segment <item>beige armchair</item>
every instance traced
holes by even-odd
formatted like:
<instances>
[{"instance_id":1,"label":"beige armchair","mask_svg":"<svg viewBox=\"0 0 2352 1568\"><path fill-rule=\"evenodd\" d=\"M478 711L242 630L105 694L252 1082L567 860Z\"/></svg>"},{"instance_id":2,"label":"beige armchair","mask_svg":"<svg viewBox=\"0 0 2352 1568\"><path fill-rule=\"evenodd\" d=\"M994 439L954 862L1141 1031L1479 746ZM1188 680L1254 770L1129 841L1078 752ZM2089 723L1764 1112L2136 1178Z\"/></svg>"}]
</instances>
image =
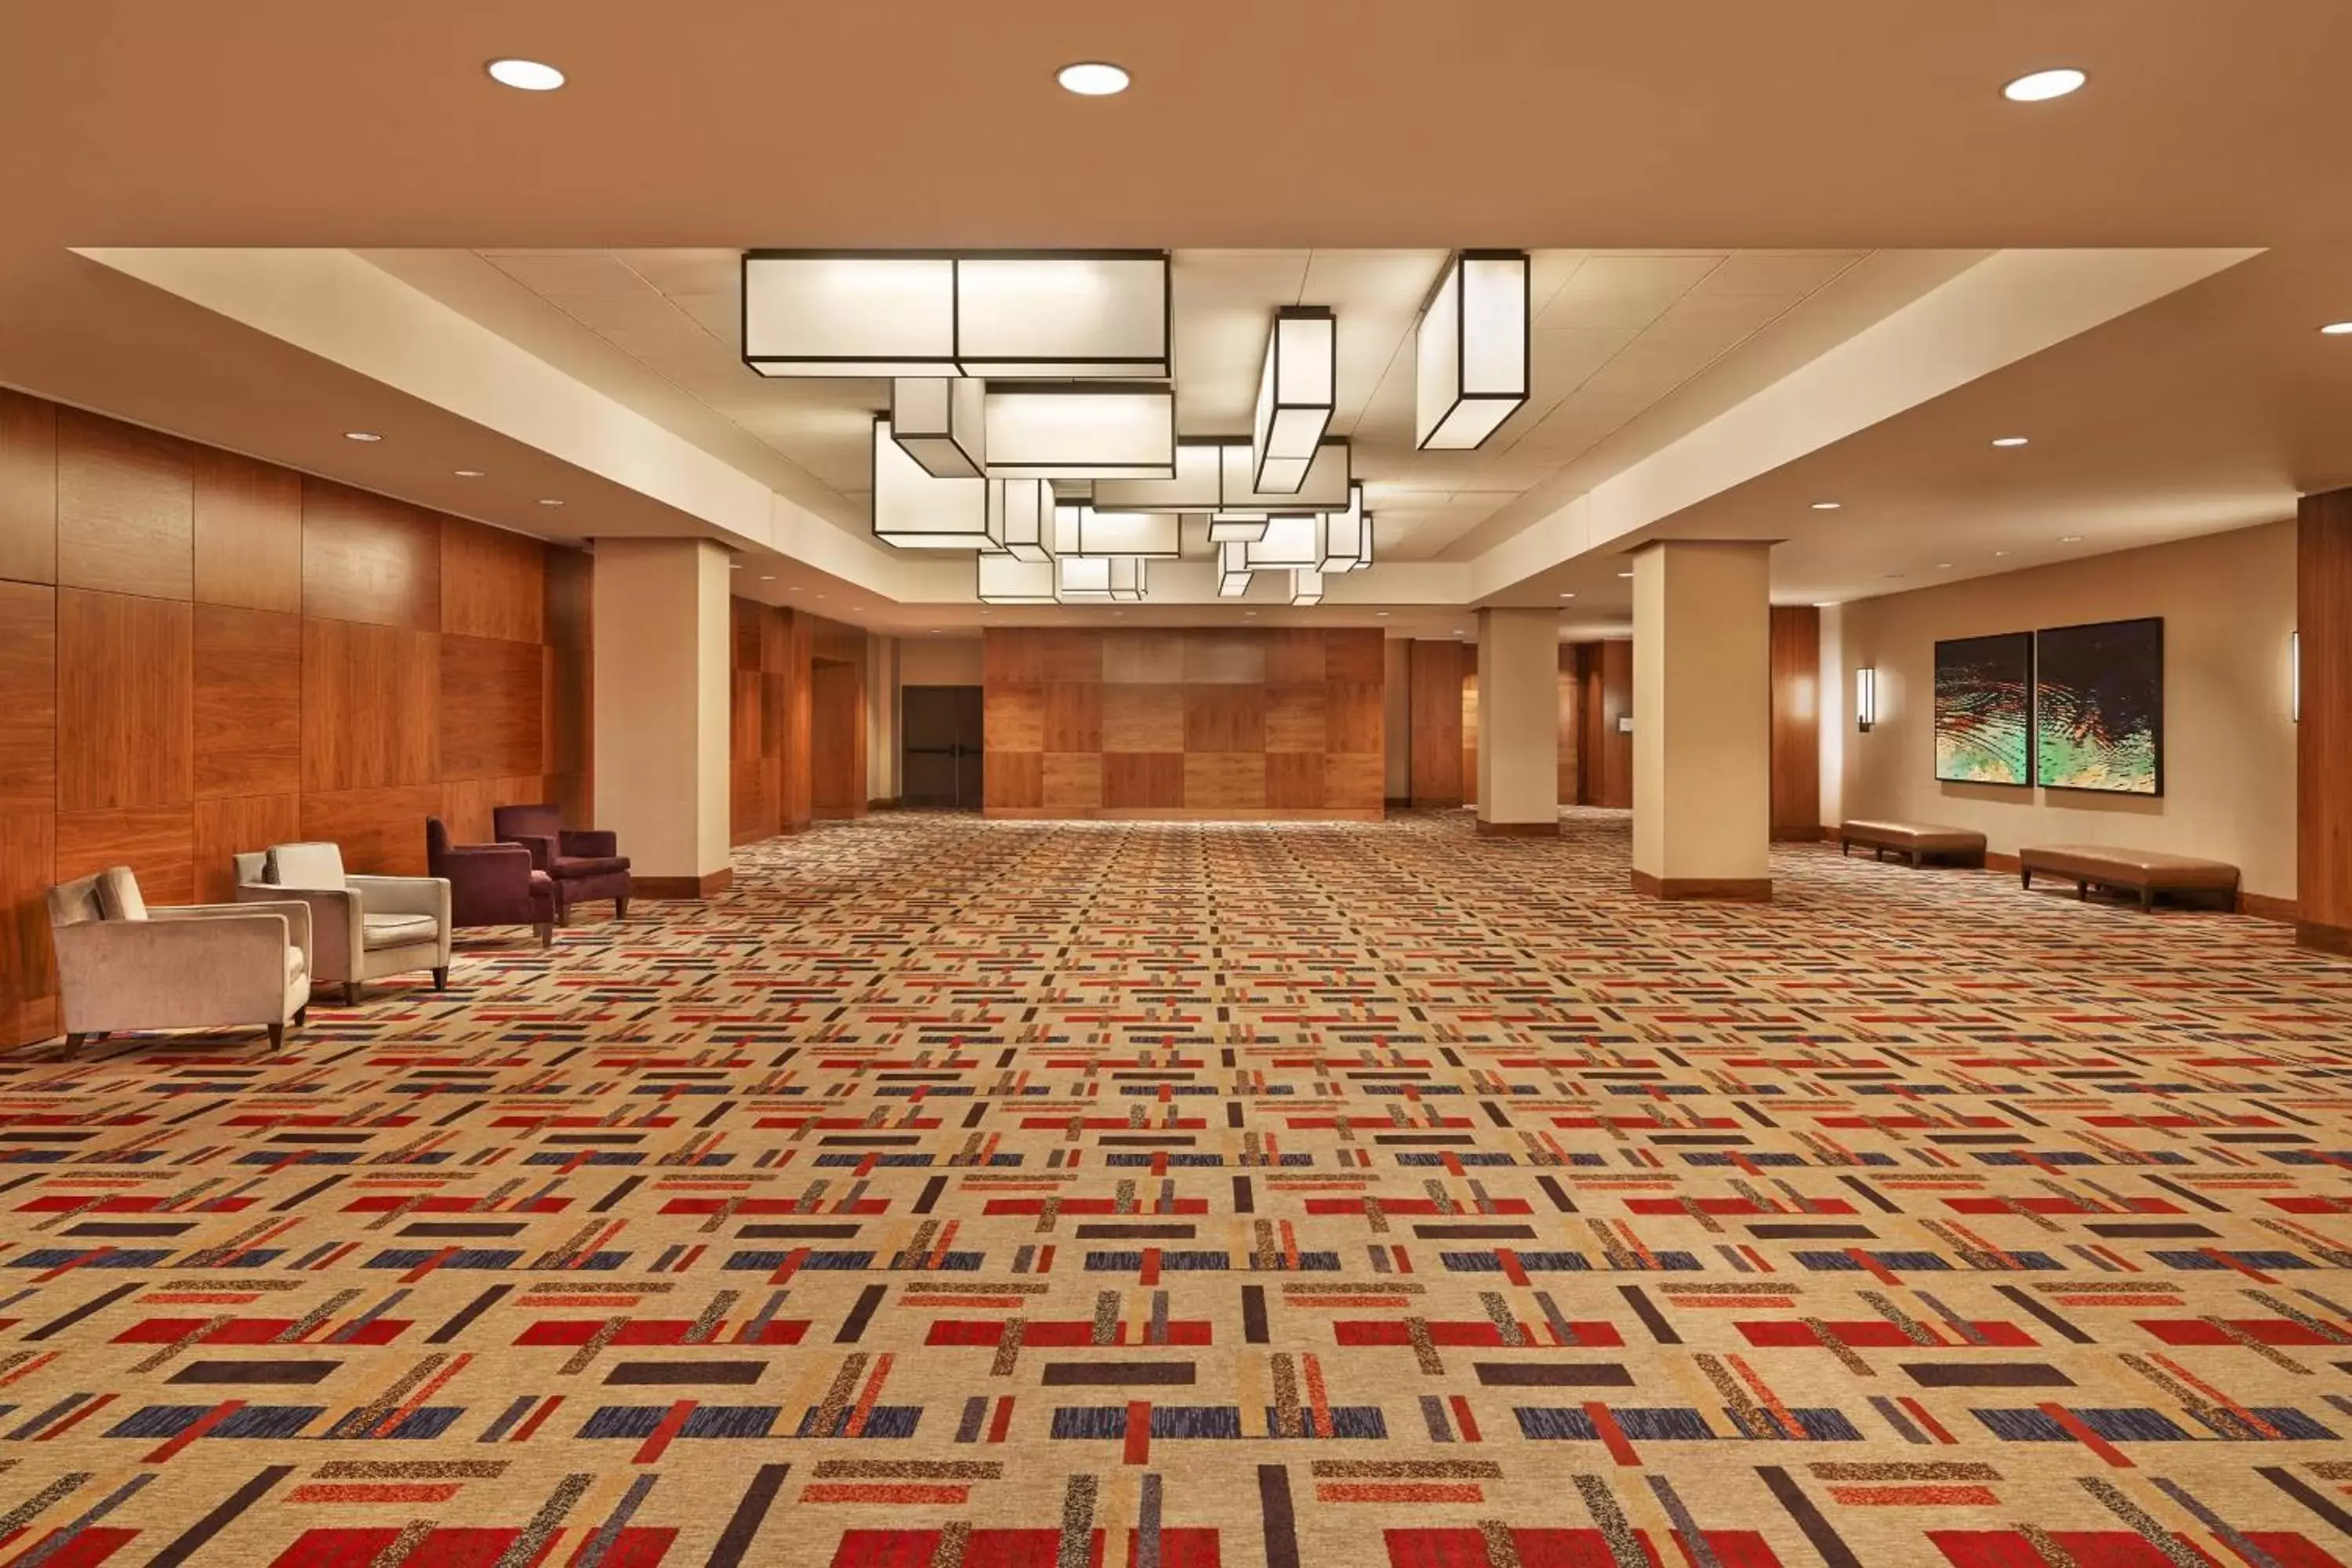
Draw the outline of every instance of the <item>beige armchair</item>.
<instances>
[{"instance_id":1,"label":"beige armchair","mask_svg":"<svg viewBox=\"0 0 2352 1568\"><path fill-rule=\"evenodd\" d=\"M346 1005L358 1003L362 983L394 974L431 969L436 989L446 988L451 949L451 889L446 879L345 874L336 844L299 842L234 856L240 902L299 899L310 908L315 945L311 971L318 984L341 983Z\"/></svg>"},{"instance_id":2,"label":"beige armchair","mask_svg":"<svg viewBox=\"0 0 2352 1568\"><path fill-rule=\"evenodd\" d=\"M129 868L117 868L48 889L47 903L62 990L63 1020L69 1051L89 1037L124 1030L264 1027L274 1049L282 1047L287 1026L305 1023L310 990L311 910L301 901L246 901L226 905L147 908Z\"/></svg>"}]
</instances>

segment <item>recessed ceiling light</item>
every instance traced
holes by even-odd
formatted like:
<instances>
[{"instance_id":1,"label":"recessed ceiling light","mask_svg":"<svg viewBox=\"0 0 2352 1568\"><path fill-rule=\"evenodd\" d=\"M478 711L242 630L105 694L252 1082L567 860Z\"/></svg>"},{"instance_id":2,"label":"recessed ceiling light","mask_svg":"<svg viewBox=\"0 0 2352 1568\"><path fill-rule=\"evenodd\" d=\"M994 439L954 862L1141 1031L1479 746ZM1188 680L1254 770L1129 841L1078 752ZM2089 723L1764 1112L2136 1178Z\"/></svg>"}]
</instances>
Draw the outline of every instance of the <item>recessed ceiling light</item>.
<instances>
[{"instance_id":1,"label":"recessed ceiling light","mask_svg":"<svg viewBox=\"0 0 2352 1568\"><path fill-rule=\"evenodd\" d=\"M1077 62L1064 67L1057 72L1056 80L1066 90L1080 96L1097 97L1116 95L1127 89L1130 83L1129 74L1123 68L1106 62Z\"/></svg>"},{"instance_id":2,"label":"recessed ceiling light","mask_svg":"<svg viewBox=\"0 0 2352 1568\"><path fill-rule=\"evenodd\" d=\"M484 471L471 468L461 468L453 471L454 476L466 479L475 479L484 477Z\"/></svg>"},{"instance_id":3,"label":"recessed ceiling light","mask_svg":"<svg viewBox=\"0 0 2352 1568\"><path fill-rule=\"evenodd\" d=\"M562 499L554 498L540 498L538 504L547 507L561 507L565 504Z\"/></svg>"},{"instance_id":4,"label":"recessed ceiling light","mask_svg":"<svg viewBox=\"0 0 2352 1568\"><path fill-rule=\"evenodd\" d=\"M764 582L772 582L775 579L772 574L761 574L758 580Z\"/></svg>"},{"instance_id":5,"label":"recessed ceiling light","mask_svg":"<svg viewBox=\"0 0 2352 1568\"><path fill-rule=\"evenodd\" d=\"M1558 596L1563 599L1573 599L1578 595L1573 592L1562 592Z\"/></svg>"},{"instance_id":6,"label":"recessed ceiling light","mask_svg":"<svg viewBox=\"0 0 2352 1568\"><path fill-rule=\"evenodd\" d=\"M1378 618L1388 618L1391 613L1383 611L1375 613Z\"/></svg>"},{"instance_id":7,"label":"recessed ceiling light","mask_svg":"<svg viewBox=\"0 0 2352 1568\"><path fill-rule=\"evenodd\" d=\"M929 635L940 635L942 629L935 627L929 629Z\"/></svg>"},{"instance_id":8,"label":"recessed ceiling light","mask_svg":"<svg viewBox=\"0 0 2352 1568\"><path fill-rule=\"evenodd\" d=\"M2339 336L2352 336L2352 320L2324 324L2319 330L2324 335Z\"/></svg>"},{"instance_id":9,"label":"recessed ceiling light","mask_svg":"<svg viewBox=\"0 0 2352 1568\"><path fill-rule=\"evenodd\" d=\"M379 443L383 438L380 434L365 431L355 430L344 432L344 439L363 443Z\"/></svg>"},{"instance_id":10,"label":"recessed ceiling light","mask_svg":"<svg viewBox=\"0 0 2352 1568\"><path fill-rule=\"evenodd\" d=\"M2010 81L2002 89L2003 96L2012 102L2040 102L2064 97L2081 89L2088 81L2086 73L2075 68L2058 68L2030 73Z\"/></svg>"},{"instance_id":11,"label":"recessed ceiling light","mask_svg":"<svg viewBox=\"0 0 2352 1568\"><path fill-rule=\"evenodd\" d=\"M521 90L535 92L551 91L563 86L566 79L560 69L542 62L519 58L491 59L485 68L488 75L500 84Z\"/></svg>"},{"instance_id":12,"label":"recessed ceiling light","mask_svg":"<svg viewBox=\"0 0 2352 1568\"><path fill-rule=\"evenodd\" d=\"M1811 503L1811 510L1819 511L1828 511L1841 510L1843 503L1835 500L1822 500Z\"/></svg>"},{"instance_id":13,"label":"recessed ceiling light","mask_svg":"<svg viewBox=\"0 0 2352 1568\"><path fill-rule=\"evenodd\" d=\"M2060 542L2072 543L2083 542L2084 536L2077 534L2070 534L2060 537Z\"/></svg>"},{"instance_id":14,"label":"recessed ceiling light","mask_svg":"<svg viewBox=\"0 0 2352 1568\"><path fill-rule=\"evenodd\" d=\"M2007 436L1994 438L1990 443L1994 447L2004 448L2022 447L2028 445L2030 438L2021 436Z\"/></svg>"},{"instance_id":15,"label":"recessed ceiling light","mask_svg":"<svg viewBox=\"0 0 2352 1568\"><path fill-rule=\"evenodd\" d=\"M740 563L730 563L730 570L739 572L744 569Z\"/></svg>"},{"instance_id":16,"label":"recessed ceiling light","mask_svg":"<svg viewBox=\"0 0 2352 1568\"><path fill-rule=\"evenodd\" d=\"M1954 563L1938 563L1936 569L1942 570L1949 570L1953 569Z\"/></svg>"},{"instance_id":17,"label":"recessed ceiling light","mask_svg":"<svg viewBox=\"0 0 2352 1568\"><path fill-rule=\"evenodd\" d=\"M791 591L795 592L799 592L803 591L802 585L796 584L792 586Z\"/></svg>"},{"instance_id":18,"label":"recessed ceiling light","mask_svg":"<svg viewBox=\"0 0 2352 1568\"><path fill-rule=\"evenodd\" d=\"M1992 552L1993 556L1997 558L2005 557L2009 555L2011 552L2004 550L1997 550Z\"/></svg>"},{"instance_id":19,"label":"recessed ceiling light","mask_svg":"<svg viewBox=\"0 0 2352 1568\"><path fill-rule=\"evenodd\" d=\"M1889 573L1885 574L1887 580L1903 580L1906 574L1901 573Z\"/></svg>"},{"instance_id":20,"label":"recessed ceiling light","mask_svg":"<svg viewBox=\"0 0 2352 1568\"><path fill-rule=\"evenodd\" d=\"M1255 618L1258 613L1253 610L1244 612L1245 618Z\"/></svg>"},{"instance_id":21,"label":"recessed ceiling light","mask_svg":"<svg viewBox=\"0 0 2352 1568\"><path fill-rule=\"evenodd\" d=\"M1635 572L1630 571L1621 571L1617 575L1622 579L1630 579L1635 576Z\"/></svg>"}]
</instances>

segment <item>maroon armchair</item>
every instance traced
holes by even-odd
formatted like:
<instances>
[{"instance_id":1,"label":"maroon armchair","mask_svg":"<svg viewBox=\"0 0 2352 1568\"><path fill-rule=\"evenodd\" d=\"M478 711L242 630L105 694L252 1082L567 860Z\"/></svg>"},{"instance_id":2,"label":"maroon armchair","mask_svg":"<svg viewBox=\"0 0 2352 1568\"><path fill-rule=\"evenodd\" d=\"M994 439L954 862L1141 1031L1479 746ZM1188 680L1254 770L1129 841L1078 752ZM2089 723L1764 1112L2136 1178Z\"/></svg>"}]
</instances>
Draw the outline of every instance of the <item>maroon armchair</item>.
<instances>
[{"instance_id":1,"label":"maroon armchair","mask_svg":"<svg viewBox=\"0 0 2352 1568\"><path fill-rule=\"evenodd\" d=\"M619 854L615 837L612 832L563 828L559 807L542 804L494 807L494 831L499 841L521 845L529 850L533 869L547 873L556 884L557 919L562 924L572 906L604 898L614 899L616 917L625 918L633 889L629 858Z\"/></svg>"},{"instance_id":2,"label":"maroon armchair","mask_svg":"<svg viewBox=\"0 0 2352 1568\"><path fill-rule=\"evenodd\" d=\"M532 867L530 851L514 844L454 845L442 819L431 816L426 825L429 875L447 879L450 889L451 926L458 929L530 924L534 928L542 947L551 944L553 929L561 918L560 892L554 879Z\"/></svg>"}]
</instances>

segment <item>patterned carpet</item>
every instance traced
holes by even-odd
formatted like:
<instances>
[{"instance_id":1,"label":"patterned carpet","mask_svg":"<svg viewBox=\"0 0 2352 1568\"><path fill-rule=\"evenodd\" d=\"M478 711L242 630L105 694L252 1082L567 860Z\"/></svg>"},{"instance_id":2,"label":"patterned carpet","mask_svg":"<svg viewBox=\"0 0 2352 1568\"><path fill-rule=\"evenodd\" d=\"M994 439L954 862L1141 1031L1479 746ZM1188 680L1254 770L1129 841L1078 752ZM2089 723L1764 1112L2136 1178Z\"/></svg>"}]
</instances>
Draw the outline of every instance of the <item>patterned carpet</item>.
<instances>
[{"instance_id":1,"label":"patterned carpet","mask_svg":"<svg viewBox=\"0 0 2352 1568\"><path fill-rule=\"evenodd\" d=\"M2351 966L2296 953L2277 924L2080 904L1993 875L1880 867L1807 846L1779 855L1774 906L1656 906L1629 894L1624 819L1579 814L1560 842L1475 839L1458 812L1355 827L1042 826L894 814L746 850L730 896L461 954L449 993L386 985L357 1010L325 1008L281 1059L247 1039L107 1042L66 1063L54 1045L2 1058L0 1564L787 1564L922 1568L1901 1564L2300 1568L2352 1562Z\"/></svg>"}]
</instances>

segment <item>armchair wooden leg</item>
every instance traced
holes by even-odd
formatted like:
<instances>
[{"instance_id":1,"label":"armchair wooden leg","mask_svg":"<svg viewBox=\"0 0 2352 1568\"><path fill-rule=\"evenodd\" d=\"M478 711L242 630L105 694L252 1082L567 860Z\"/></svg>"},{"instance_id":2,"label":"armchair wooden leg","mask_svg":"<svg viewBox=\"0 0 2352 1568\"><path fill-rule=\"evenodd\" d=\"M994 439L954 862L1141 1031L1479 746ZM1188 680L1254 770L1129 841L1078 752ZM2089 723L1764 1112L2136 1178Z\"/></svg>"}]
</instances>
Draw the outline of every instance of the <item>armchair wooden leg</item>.
<instances>
[{"instance_id":1,"label":"armchair wooden leg","mask_svg":"<svg viewBox=\"0 0 2352 1568\"><path fill-rule=\"evenodd\" d=\"M71 1032L66 1036L66 1050L68 1055L78 1053L83 1045L93 1037L88 1032Z\"/></svg>"},{"instance_id":2,"label":"armchair wooden leg","mask_svg":"<svg viewBox=\"0 0 2352 1568\"><path fill-rule=\"evenodd\" d=\"M435 967L432 971L436 991L446 991L448 969L446 965Z\"/></svg>"},{"instance_id":3,"label":"armchair wooden leg","mask_svg":"<svg viewBox=\"0 0 2352 1568\"><path fill-rule=\"evenodd\" d=\"M360 983L355 980L349 980L344 983L342 1005L346 1006L357 1006L360 1001L361 992Z\"/></svg>"},{"instance_id":4,"label":"armchair wooden leg","mask_svg":"<svg viewBox=\"0 0 2352 1568\"><path fill-rule=\"evenodd\" d=\"M283 1022L268 1026L268 1033L272 1052L281 1051L283 1047L286 1027Z\"/></svg>"},{"instance_id":5,"label":"armchair wooden leg","mask_svg":"<svg viewBox=\"0 0 2352 1568\"><path fill-rule=\"evenodd\" d=\"M307 1026L308 1004L306 1003L296 1010L293 1019L294 1024L297 1028Z\"/></svg>"},{"instance_id":6,"label":"armchair wooden leg","mask_svg":"<svg viewBox=\"0 0 2352 1568\"><path fill-rule=\"evenodd\" d=\"M553 937L554 926L549 922L541 922L533 927L542 949L551 946Z\"/></svg>"},{"instance_id":7,"label":"armchair wooden leg","mask_svg":"<svg viewBox=\"0 0 2352 1568\"><path fill-rule=\"evenodd\" d=\"M628 914L629 898L625 896L615 899L615 915L616 919L625 920Z\"/></svg>"}]
</instances>

